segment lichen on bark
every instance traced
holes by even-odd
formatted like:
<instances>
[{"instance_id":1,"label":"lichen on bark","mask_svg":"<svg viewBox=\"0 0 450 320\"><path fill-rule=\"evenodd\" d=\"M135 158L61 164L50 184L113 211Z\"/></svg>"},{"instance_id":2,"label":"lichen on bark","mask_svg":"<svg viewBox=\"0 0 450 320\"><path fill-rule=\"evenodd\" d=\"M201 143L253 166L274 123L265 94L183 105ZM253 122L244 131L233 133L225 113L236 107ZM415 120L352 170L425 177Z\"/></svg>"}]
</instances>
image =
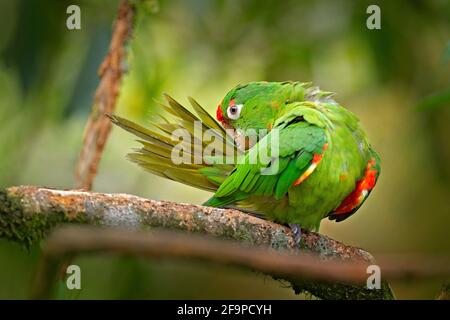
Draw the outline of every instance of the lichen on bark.
<instances>
[{"instance_id":1,"label":"lichen on bark","mask_svg":"<svg viewBox=\"0 0 450 320\"><path fill-rule=\"evenodd\" d=\"M298 250L315 254L324 260L344 260L373 262L373 257L367 252L359 248L347 246L326 236L317 233L304 231L299 249L296 244L289 228L231 209L223 209L161 201L149 200L126 194L111 194L87 192L76 190L57 190L28 186L19 186L0 191L0 236L20 243L27 248L45 238L54 227L63 223L75 223L146 230L154 228L167 228L210 235L220 238L234 240L249 245L269 247L276 250L287 250L294 254ZM386 283L381 290L367 290L360 286L324 283L295 279L291 281L295 292L307 291L321 298L392 299L392 293Z\"/></svg>"},{"instance_id":2,"label":"lichen on bark","mask_svg":"<svg viewBox=\"0 0 450 320\"><path fill-rule=\"evenodd\" d=\"M8 239L19 243L28 249L46 237L51 230L57 225L68 222L86 223L85 216L78 214L71 218L63 211L56 211L46 212L35 206L34 210L27 206L27 199L20 194L14 193L14 190L4 190L0 192L0 237Z\"/></svg>"}]
</instances>

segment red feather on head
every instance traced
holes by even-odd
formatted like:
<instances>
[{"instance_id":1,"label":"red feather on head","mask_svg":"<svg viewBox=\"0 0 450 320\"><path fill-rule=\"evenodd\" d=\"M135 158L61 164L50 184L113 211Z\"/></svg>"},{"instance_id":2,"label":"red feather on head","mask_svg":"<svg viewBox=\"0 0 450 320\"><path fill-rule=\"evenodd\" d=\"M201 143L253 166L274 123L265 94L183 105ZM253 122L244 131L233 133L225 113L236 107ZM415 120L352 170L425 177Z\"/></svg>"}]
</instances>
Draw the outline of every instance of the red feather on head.
<instances>
[{"instance_id":1,"label":"red feather on head","mask_svg":"<svg viewBox=\"0 0 450 320\"><path fill-rule=\"evenodd\" d=\"M223 124L224 125L228 125L228 120L224 118L222 110L221 105L219 104L216 111L216 116L217 120Z\"/></svg>"}]
</instances>

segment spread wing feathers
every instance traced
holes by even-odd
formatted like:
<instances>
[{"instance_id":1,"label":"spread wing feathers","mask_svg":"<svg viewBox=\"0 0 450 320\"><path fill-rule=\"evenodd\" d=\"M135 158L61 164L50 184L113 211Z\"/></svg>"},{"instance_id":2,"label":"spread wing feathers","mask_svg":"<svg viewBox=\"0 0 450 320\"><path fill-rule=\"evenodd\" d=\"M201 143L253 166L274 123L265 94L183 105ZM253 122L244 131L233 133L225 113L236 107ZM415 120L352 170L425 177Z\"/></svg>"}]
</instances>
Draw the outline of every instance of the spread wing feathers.
<instances>
[{"instance_id":1,"label":"spread wing feathers","mask_svg":"<svg viewBox=\"0 0 450 320\"><path fill-rule=\"evenodd\" d=\"M234 165L205 163L203 156L203 151L207 147L213 151L213 159L223 160L226 156L225 152L233 151L233 155L238 155L239 152L232 139L227 135L225 131L194 99L190 98L190 102L197 115L192 113L168 95L164 95L169 105L160 104L160 109L153 115L149 128L145 128L131 121L115 115L107 115L116 125L138 137L138 142L143 146L126 155L129 159L148 171L156 175L209 191L215 191L233 169ZM178 151L182 150L184 161L180 164L175 164L172 159L175 146ZM182 138L172 135L178 129L184 129Z\"/></svg>"},{"instance_id":2,"label":"spread wing feathers","mask_svg":"<svg viewBox=\"0 0 450 320\"><path fill-rule=\"evenodd\" d=\"M273 130L248 151L241 162L223 182L213 197L206 202L205 205L214 206L221 206L243 200L251 195L268 196L274 196L277 200L285 195L296 180L311 166L314 155L323 153L323 147L326 142L326 135L324 129L304 121L300 121L292 123L278 131L279 156L275 156L274 150L271 150L271 146L274 146L274 142L277 138L276 135L277 130ZM258 157L258 153L267 154L270 161L265 161L260 157ZM257 159L257 163L250 163L249 159Z\"/></svg>"}]
</instances>

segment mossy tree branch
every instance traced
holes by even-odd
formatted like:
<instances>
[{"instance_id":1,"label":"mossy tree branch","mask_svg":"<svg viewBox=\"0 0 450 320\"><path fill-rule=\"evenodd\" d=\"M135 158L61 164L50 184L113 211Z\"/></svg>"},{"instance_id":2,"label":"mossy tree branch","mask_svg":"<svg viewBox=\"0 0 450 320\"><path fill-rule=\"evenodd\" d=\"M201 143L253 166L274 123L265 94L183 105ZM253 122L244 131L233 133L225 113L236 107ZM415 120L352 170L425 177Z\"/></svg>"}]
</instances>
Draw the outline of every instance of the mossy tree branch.
<instances>
[{"instance_id":1,"label":"mossy tree branch","mask_svg":"<svg viewBox=\"0 0 450 320\"><path fill-rule=\"evenodd\" d=\"M72 222L103 226L118 227L137 230L146 230L154 228L166 228L201 233L224 239L230 239L256 246L263 246L279 250L287 250L295 254L299 248L303 253L312 253L322 260L356 261L372 263L374 258L364 250L345 245L318 233L304 231L300 247L296 248L290 229L280 225L231 209L221 209L162 201L149 200L126 194L114 194L96 193L72 190L67 191L27 186L9 187L0 193L0 236L30 246L42 239L56 226L63 223ZM307 281L291 282L295 292L308 291L321 298L392 299L393 295L388 285L384 284L382 290L368 290L365 285L334 283L335 284Z\"/></svg>"},{"instance_id":2,"label":"mossy tree branch","mask_svg":"<svg viewBox=\"0 0 450 320\"><path fill-rule=\"evenodd\" d=\"M90 192L75 190L59 190L29 186L18 186L8 188L0 192L0 235L28 246L43 238L57 224L68 222L77 222L104 226L125 227L132 229L146 229L160 227L208 234L221 238L232 239L259 246L263 245L277 249L286 249L293 250L295 245L289 228L231 209L224 209L162 201L150 200L127 194L113 194ZM303 231L301 246L303 250L316 253L324 260L338 258L344 260L350 259L355 260L372 261L373 257L367 252L361 249L345 245L318 233Z\"/></svg>"},{"instance_id":3,"label":"mossy tree branch","mask_svg":"<svg viewBox=\"0 0 450 320\"><path fill-rule=\"evenodd\" d=\"M135 230L147 230L157 228L173 229L213 236L219 238L237 241L256 250L275 250L291 256L288 260L279 255L273 259L280 261L278 270L265 260L255 265L250 258L240 261L228 250L229 254L224 262L250 267L269 274L273 277L289 281L296 292L307 291L321 298L332 299L393 299L393 294L385 281L380 290L368 290L365 286L354 282L366 278L366 274L361 275L361 264L365 266L376 263L372 256L362 249L345 245L318 233L303 231L302 240L298 248L295 243L290 229L272 222L260 219L237 210L212 208L208 207L162 201L149 200L126 194L111 194L87 192L74 190L58 190L29 186L17 186L0 191L0 236L20 243L28 247L45 238L52 229L60 224L72 222L97 226L116 227ZM378 259L377 264L381 266L383 280L410 280L416 278L447 278L450 274L450 262L448 258L427 256L415 257L396 256L395 259L386 257ZM199 250L203 255L201 259L220 262L212 253L208 258L203 248L195 238L190 246L193 258L197 257ZM311 254L320 260L313 269L304 255L300 261L295 255ZM74 241L69 246L59 248L63 251L75 247L79 252L90 251ZM186 253L173 252L168 245L166 255L170 257L185 257ZM142 247L144 253L155 249L151 245L156 239L149 239L150 249ZM340 266L330 264L335 273L330 273L330 266L325 265L330 262L344 264ZM113 241L108 248L114 252L117 241ZM94 245L91 250L101 250ZM221 243L217 243L217 247L226 246ZM314 274L314 268L322 271ZM134 250L125 248L124 253ZM212 239L202 240L209 243Z\"/></svg>"}]
</instances>

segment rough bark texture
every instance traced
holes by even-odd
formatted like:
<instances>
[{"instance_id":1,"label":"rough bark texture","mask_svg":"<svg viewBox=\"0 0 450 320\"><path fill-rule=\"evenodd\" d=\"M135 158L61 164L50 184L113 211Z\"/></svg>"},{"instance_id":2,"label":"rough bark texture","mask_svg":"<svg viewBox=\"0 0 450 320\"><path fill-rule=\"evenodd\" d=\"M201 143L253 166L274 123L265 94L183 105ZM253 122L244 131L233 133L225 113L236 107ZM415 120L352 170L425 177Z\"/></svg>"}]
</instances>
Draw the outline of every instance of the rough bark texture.
<instances>
[{"instance_id":1,"label":"rough bark texture","mask_svg":"<svg viewBox=\"0 0 450 320\"><path fill-rule=\"evenodd\" d=\"M88 120L84 133L83 146L77 163L75 175L75 187L90 190L98 168L102 153L111 129L111 121L104 115L113 113L119 92L124 69L126 54L125 45L131 34L135 13L135 8L129 1L123 0L120 4L114 26L109 50L98 71L100 82L96 90L91 114Z\"/></svg>"},{"instance_id":2,"label":"rough bark texture","mask_svg":"<svg viewBox=\"0 0 450 320\"><path fill-rule=\"evenodd\" d=\"M272 222L266 221L232 209L222 209L160 201L149 200L126 194L113 194L95 193L73 190L67 191L27 186L9 187L0 193L0 236L30 246L42 239L58 224L69 222L84 223L94 225L118 227L137 230L147 230L153 228L168 228L211 235L219 238L236 240L251 245L269 247L275 249L296 252L295 244L290 229ZM364 250L345 245L318 233L304 231L300 246L301 252L313 253L323 260L335 260L373 262L373 257ZM307 291L321 298L392 299L393 295L387 284L383 284L382 290L367 290L365 285L345 284L330 284L307 281L292 281L293 288L296 292Z\"/></svg>"},{"instance_id":3,"label":"rough bark texture","mask_svg":"<svg viewBox=\"0 0 450 320\"><path fill-rule=\"evenodd\" d=\"M67 222L80 222L105 226L122 227L133 229L145 229L160 227L208 234L221 238L232 239L255 245L263 245L278 249L293 249L295 244L289 228L231 209L223 209L161 201L150 200L127 194L112 194L89 192L73 190L56 190L31 186L9 187L0 194L0 210L9 214L0 216L2 225L0 235L25 244L30 245L43 237L45 233L57 224ZM333 258L372 261L373 257L367 252L359 248L348 246L318 233L303 231L301 245L302 249L318 254L323 259Z\"/></svg>"}]
</instances>

